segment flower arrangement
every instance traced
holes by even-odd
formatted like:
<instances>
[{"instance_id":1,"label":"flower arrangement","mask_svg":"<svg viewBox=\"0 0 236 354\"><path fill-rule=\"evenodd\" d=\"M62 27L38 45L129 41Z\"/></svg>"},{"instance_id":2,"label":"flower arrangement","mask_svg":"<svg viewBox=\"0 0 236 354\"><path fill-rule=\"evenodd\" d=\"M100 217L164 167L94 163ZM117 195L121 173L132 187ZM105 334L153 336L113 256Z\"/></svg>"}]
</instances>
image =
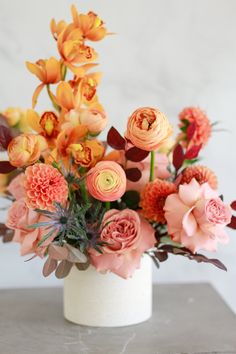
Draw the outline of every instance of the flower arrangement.
<instances>
[{"instance_id":1,"label":"flower arrangement","mask_svg":"<svg viewBox=\"0 0 236 354\"><path fill-rule=\"evenodd\" d=\"M109 34L103 21L94 13L81 14L72 6L72 23L51 21L51 31L57 46L59 58L39 59L36 63L26 62L27 68L40 82L32 96L32 109L25 110L10 108L3 112L0 119L0 149L7 152L9 160L0 162L0 192L12 202L5 225L1 223L1 233L5 240L19 242L22 256L31 255L31 259L38 256L44 259L43 275L47 276L54 272L59 279L67 276L74 264L81 271L92 265L101 273L112 272L123 278L131 277L140 264L140 259L144 253L150 254L156 265L168 259L168 254L181 255L198 262L209 262L222 269L227 269L219 260L208 258L198 251L216 251L218 243L227 243L229 239L224 226L236 229L236 217L232 215L232 210L236 210L236 201L227 206L217 191L217 177L209 168L198 164L200 153L209 140L213 127L204 111L194 107L185 108L179 115L179 134L172 140L173 130L166 116L158 109L150 107L139 108L130 115L124 137L112 126L108 132L106 141L99 140L98 136L105 129L108 120L104 109L99 100L97 92L101 74L95 71L97 54L87 42L100 41ZM53 107L41 113L35 110L41 90L46 90Z\"/></svg>"}]
</instances>

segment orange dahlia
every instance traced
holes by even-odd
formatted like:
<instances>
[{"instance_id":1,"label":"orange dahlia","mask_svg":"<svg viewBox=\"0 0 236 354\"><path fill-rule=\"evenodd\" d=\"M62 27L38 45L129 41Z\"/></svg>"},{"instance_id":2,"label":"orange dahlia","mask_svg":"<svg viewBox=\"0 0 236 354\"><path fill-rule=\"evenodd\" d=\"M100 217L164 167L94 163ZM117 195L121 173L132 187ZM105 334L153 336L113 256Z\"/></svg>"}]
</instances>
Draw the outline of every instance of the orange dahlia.
<instances>
[{"instance_id":1,"label":"orange dahlia","mask_svg":"<svg viewBox=\"0 0 236 354\"><path fill-rule=\"evenodd\" d=\"M34 209L40 209L52 211L55 209L53 202L57 202L63 204L66 202L68 195L68 186L66 181L57 169L50 165L45 164L41 163L36 164L28 167L25 172L26 178L25 182L26 196L26 202L28 207Z\"/></svg>"},{"instance_id":2,"label":"orange dahlia","mask_svg":"<svg viewBox=\"0 0 236 354\"><path fill-rule=\"evenodd\" d=\"M157 179L152 182L149 182L142 191L141 196L140 206L142 209L141 214L146 218L153 221L162 223L163 225L166 221L163 210L167 196L171 194L176 192L176 187L174 183L159 179Z\"/></svg>"},{"instance_id":3,"label":"orange dahlia","mask_svg":"<svg viewBox=\"0 0 236 354\"><path fill-rule=\"evenodd\" d=\"M213 171L208 168L209 167L201 166L190 166L192 167L187 167L182 173L181 179L179 184L190 183L193 178L195 178L198 183L201 184L208 182L211 188L216 190L218 186L218 183L217 178Z\"/></svg>"},{"instance_id":4,"label":"orange dahlia","mask_svg":"<svg viewBox=\"0 0 236 354\"><path fill-rule=\"evenodd\" d=\"M200 145L205 146L207 143L211 135L211 124L209 120L209 119L204 111L197 107L190 107L183 109L183 110L179 115L179 119L180 121L179 126L180 128L183 132L180 137L181 139L181 137L185 139L186 138L185 134L186 134L187 127L192 123L194 122L195 124L195 131L190 143L191 146L196 145Z\"/></svg>"}]
</instances>

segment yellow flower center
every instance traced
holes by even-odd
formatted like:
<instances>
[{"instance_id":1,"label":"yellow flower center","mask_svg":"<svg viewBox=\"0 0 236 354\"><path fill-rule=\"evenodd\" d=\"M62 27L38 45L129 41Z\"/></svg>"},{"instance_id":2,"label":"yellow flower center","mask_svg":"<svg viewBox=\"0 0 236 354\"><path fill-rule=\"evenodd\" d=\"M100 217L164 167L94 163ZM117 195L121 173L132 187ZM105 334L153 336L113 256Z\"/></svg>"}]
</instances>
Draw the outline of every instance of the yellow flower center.
<instances>
[{"instance_id":1,"label":"yellow flower center","mask_svg":"<svg viewBox=\"0 0 236 354\"><path fill-rule=\"evenodd\" d=\"M104 171L101 172L98 177L98 182L100 189L105 190L105 191L113 189L117 184L117 175L109 171L104 170Z\"/></svg>"}]
</instances>

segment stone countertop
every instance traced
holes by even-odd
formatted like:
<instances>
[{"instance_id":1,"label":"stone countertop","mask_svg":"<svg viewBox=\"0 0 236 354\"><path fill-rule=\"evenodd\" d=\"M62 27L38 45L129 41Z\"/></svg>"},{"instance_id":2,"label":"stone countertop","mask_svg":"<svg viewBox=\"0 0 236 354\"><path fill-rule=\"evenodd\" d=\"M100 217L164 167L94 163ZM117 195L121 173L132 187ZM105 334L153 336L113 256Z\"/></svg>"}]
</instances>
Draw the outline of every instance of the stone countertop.
<instances>
[{"instance_id":1,"label":"stone countertop","mask_svg":"<svg viewBox=\"0 0 236 354\"><path fill-rule=\"evenodd\" d=\"M226 305L213 288L207 284L179 284L177 285L162 285L154 287L154 310L153 317L145 323L134 326L119 328L98 328L77 326L64 320L62 313L62 288L54 288L22 289L0 290L0 354L62 354L66 353L87 354L187 354L207 354L211 353L218 354L236 354L236 317Z\"/></svg>"}]
</instances>

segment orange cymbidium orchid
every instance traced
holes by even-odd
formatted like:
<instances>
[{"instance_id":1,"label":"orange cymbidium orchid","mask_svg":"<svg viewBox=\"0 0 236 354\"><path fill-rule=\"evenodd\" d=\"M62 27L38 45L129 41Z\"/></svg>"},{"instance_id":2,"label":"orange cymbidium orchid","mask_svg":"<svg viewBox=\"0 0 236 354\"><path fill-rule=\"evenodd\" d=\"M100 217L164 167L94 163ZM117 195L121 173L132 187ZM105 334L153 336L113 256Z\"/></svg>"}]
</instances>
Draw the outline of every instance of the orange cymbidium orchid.
<instances>
[{"instance_id":1,"label":"orange cymbidium orchid","mask_svg":"<svg viewBox=\"0 0 236 354\"><path fill-rule=\"evenodd\" d=\"M100 141L96 140L85 140L87 141L76 144L71 144L68 149L74 159L75 164L79 165L83 167L91 168L92 167L99 161L103 158L105 152L105 148L103 144Z\"/></svg>"},{"instance_id":2,"label":"orange cymbidium orchid","mask_svg":"<svg viewBox=\"0 0 236 354\"><path fill-rule=\"evenodd\" d=\"M37 102L37 99L40 93L45 85L58 83L61 79L61 64L58 60L53 57L52 57L47 60L41 59L36 62L37 63L26 62L26 65L29 71L35 75L42 82L36 89L33 95L32 100L32 107L34 108Z\"/></svg>"},{"instance_id":3,"label":"orange cymbidium orchid","mask_svg":"<svg viewBox=\"0 0 236 354\"><path fill-rule=\"evenodd\" d=\"M80 92L80 98L81 104L83 103L87 105L98 103L98 99L96 94L97 92L97 87L100 82L101 78L101 73L99 72L94 72L96 73L91 73L75 79L75 85L78 89L79 94Z\"/></svg>"},{"instance_id":4,"label":"orange cymbidium orchid","mask_svg":"<svg viewBox=\"0 0 236 354\"><path fill-rule=\"evenodd\" d=\"M58 50L60 54L63 61L68 65L72 64L73 65L93 61L97 59L97 54L94 49L90 47L85 45L84 42L83 35L80 29L75 27L73 23L67 26L60 32L58 36L57 41Z\"/></svg>"},{"instance_id":5,"label":"orange cymbidium orchid","mask_svg":"<svg viewBox=\"0 0 236 354\"><path fill-rule=\"evenodd\" d=\"M65 129L58 135L56 143L57 151L58 155L64 157L69 155L67 154L70 154L69 146L73 144L76 144L84 141L88 133L88 128L82 125L80 125L75 127L70 127L66 129Z\"/></svg>"},{"instance_id":6,"label":"orange cymbidium orchid","mask_svg":"<svg viewBox=\"0 0 236 354\"><path fill-rule=\"evenodd\" d=\"M56 92L56 101L57 103L61 108L62 109L67 112L73 109L77 109L80 105L81 101L81 95L78 89L74 88L67 82L61 82L58 86Z\"/></svg>"},{"instance_id":7,"label":"orange cymbidium orchid","mask_svg":"<svg viewBox=\"0 0 236 354\"><path fill-rule=\"evenodd\" d=\"M106 28L104 26L104 22L94 13L90 11L88 14L79 14L76 8L73 4L71 8L71 9L73 20L74 25L81 30L82 35L84 39L87 39L93 41L97 41L101 40L106 36L107 32Z\"/></svg>"},{"instance_id":8,"label":"orange cymbidium orchid","mask_svg":"<svg viewBox=\"0 0 236 354\"><path fill-rule=\"evenodd\" d=\"M55 113L51 111L47 111L40 115L38 113L31 109L30 108L27 112L27 120L29 125L33 130L46 138L50 146L54 145L55 140L60 131L60 117Z\"/></svg>"},{"instance_id":9,"label":"orange cymbidium orchid","mask_svg":"<svg viewBox=\"0 0 236 354\"><path fill-rule=\"evenodd\" d=\"M56 23L55 19L52 19L50 23L50 26L51 32L55 40L57 40L59 35L60 35L67 26L67 24L64 20L58 21L60 22Z\"/></svg>"}]
</instances>

